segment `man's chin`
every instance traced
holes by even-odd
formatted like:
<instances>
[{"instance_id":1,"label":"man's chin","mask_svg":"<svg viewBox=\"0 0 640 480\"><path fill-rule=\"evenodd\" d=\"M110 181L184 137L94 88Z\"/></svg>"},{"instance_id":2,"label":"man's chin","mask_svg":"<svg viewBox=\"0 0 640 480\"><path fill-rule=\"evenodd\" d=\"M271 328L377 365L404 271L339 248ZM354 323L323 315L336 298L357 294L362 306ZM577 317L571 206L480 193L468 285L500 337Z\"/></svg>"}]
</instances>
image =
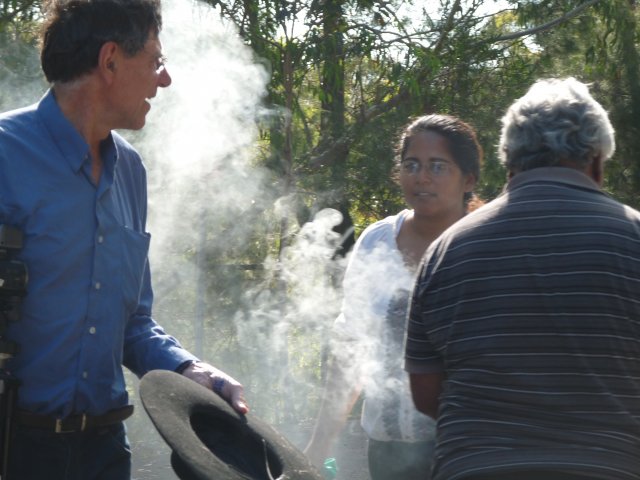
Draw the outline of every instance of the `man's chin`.
<instances>
[{"instance_id":1,"label":"man's chin","mask_svg":"<svg viewBox=\"0 0 640 480\"><path fill-rule=\"evenodd\" d=\"M146 118L142 118L141 120L137 120L133 122L131 122L123 129L136 131L140 130L145 126L146 122Z\"/></svg>"}]
</instances>

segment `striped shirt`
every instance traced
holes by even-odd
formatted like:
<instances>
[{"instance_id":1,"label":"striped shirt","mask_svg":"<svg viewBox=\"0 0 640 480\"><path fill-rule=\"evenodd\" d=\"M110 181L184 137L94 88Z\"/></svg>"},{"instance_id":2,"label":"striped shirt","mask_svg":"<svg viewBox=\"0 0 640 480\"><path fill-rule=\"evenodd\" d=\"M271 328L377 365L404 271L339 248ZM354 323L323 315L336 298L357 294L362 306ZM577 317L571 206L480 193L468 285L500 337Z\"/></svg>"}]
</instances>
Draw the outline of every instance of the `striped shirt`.
<instances>
[{"instance_id":1,"label":"striped shirt","mask_svg":"<svg viewBox=\"0 0 640 480\"><path fill-rule=\"evenodd\" d=\"M428 250L415 287L409 316L404 368L410 373L446 373L437 424L438 440L433 480L455 480L471 475L546 469L615 480L640 479L640 213L607 197L590 178L576 170L555 167L537 169L515 175L503 195L469 215L446 231Z\"/></svg>"}]
</instances>

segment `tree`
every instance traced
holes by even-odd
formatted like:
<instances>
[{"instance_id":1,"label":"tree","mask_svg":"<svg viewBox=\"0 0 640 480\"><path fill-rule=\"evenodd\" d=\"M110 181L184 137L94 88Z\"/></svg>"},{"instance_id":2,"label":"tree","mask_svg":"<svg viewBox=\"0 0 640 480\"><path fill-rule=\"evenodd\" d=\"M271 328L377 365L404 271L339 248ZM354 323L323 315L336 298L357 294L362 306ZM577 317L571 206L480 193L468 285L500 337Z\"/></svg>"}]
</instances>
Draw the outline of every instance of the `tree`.
<instances>
[{"instance_id":1,"label":"tree","mask_svg":"<svg viewBox=\"0 0 640 480\"><path fill-rule=\"evenodd\" d=\"M574 12L591 7L593 14L574 17L571 22L553 29L540 32L538 27L529 29L536 45L543 71L549 74L564 76L575 76L584 81L591 83L594 94L610 113L610 118L616 130L616 153L605 169L605 188L618 199L637 208L640 204L637 194L640 184L640 165L636 158L636 153L640 147L639 123L640 117L640 63L637 26L639 12L635 0L611 0L605 1L575 2ZM521 9L518 18L522 25L537 24L550 15L558 17L561 13L555 2L540 2L537 8Z\"/></svg>"},{"instance_id":2,"label":"tree","mask_svg":"<svg viewBox=\"0 0 640 480\"><path fill-rule=\"evenodd\" d=\"M571 25L580 25L597 4L612 3L599 0L576 2L541 1L519 2L495 2L494 10L486 10L489 2L453 0L442 2L438 11L396 0L265 1L261 0L230 1L209 0L225 18L232 20L259 57L267 59L273 69L270 101L282 106L291 116L269 129L272 152L271 165L283 165L283 193L295 197L297 220L304 221L304 212L330 205L362 225L403 204L388 177L393 157L392 145L396 131L411 116L434 111L458 114L477 126L487 154L485 177L481 184L482 193L489 199L500 190L505 176L492 151L497 134L498 112L550 66L549 56L531 48L531 39L542 38L550 31L571 31Z\"/></svg>"},{"instance_id":3,"label":"tree","mask_svg":"<svg viewBox=\"0 0 640 480\"><path fill-rule=\"evenodd\" d=\"M38 59L35 47L39 23L41 19L40 10L40 0L0 0L0 81L4 87L0 92L0 105L5 109L16 107L24 103L23 99L26 95L30 99L36 98L37 92L43 85Z\"/></svg>"}]
</instances>

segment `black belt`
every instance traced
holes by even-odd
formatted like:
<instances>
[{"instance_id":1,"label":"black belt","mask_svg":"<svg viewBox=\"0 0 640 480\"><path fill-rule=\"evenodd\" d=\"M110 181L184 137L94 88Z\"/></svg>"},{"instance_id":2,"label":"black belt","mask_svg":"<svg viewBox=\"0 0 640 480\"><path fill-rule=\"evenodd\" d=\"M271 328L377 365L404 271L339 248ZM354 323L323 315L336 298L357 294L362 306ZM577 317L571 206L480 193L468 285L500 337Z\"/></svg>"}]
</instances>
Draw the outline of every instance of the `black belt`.
<instances>
[{"instance_id":1,"label":"black belt","mask_svg":"<svg viewBox=\"0 0 640 480\"><path fill-rule=\"evenodd\" d=\"M112 410L102 415L95 416L84 414L71 415L65 418L57 418L52 416L40 415L22 410L18 410L15 415L15 419L18 424L30 427L40 428L58 433L72 433L81 432L92 429L110 426L123 421L132 415L134 408L132 404L124 407Z\"/></svg>"}]
</instances>

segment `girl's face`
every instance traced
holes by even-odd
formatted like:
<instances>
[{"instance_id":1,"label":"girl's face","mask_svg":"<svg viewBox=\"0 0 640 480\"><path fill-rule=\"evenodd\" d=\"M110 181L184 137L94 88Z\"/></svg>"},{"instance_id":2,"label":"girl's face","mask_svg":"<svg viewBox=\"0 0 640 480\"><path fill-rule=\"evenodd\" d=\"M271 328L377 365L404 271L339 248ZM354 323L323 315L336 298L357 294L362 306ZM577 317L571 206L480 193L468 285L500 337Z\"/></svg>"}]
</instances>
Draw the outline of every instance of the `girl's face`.
<instances>
[{"instance_id":1,"label":"girl's face","mask_svg":"<svg viewBox=\"0 0 640 480\"><path fill-rule=\"evenodd\" d=\"M428 216L442 216L459 212L463 209L465 193L473 190L476 180L473 174L463 174L455 162L449 148L449 142L443 135L430 131L424 131L413 135L400 165L399 181L406 201L414 210L417 215Z\"/></svg>"}]
</instances>

